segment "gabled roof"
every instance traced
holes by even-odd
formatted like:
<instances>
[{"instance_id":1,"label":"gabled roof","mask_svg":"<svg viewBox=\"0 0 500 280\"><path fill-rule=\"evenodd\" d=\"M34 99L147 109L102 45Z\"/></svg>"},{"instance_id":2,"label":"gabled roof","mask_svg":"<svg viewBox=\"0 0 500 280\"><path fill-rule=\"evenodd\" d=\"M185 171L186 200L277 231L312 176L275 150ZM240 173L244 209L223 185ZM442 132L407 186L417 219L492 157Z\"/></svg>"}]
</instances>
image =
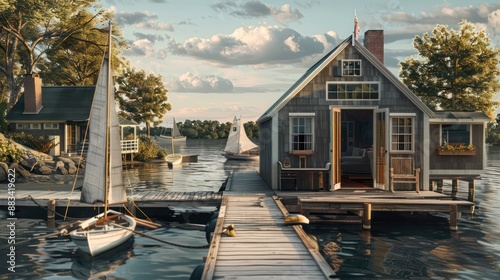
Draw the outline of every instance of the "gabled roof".
<instances>
[{"instance_id":1,"label":"gabled roof","mask_svg":"<svg viewBox=\"0 0 500 280\"><path fill-rule=\"evenodd\" d=\"M352 44L353 39L351 35L328 53L310 68L291 86L289 90L282 95L257 121L258 124L265 121L273 116L295 96L299 92L315 77L326 67L350 44ZM412 92L396 77L367 49L360 43L357 40L353 47L356 49L370 62L393 84L420 109L431 117L434 117L434 112L427 106Z\"/></svg>"},{"instance_id":2,"label":"gabled roof","mask_svg":"<svg viewBox=\"0 0 500 280\"><path fill-rule=\"evenodd\" d=\"M45 121L57 122L74 121L84 121L88 120L91 106L95 90L95 86L44 86L42 89L42 109L36 114L23 114L25 102L24 101L24 95L20 97L18 101L8 113L6 117L8 122L22 122Z\"/></svg>"},{"instance_id":3,"label":"gabled roof","mask_svg":"<svg viewBox=\"0 0 500 280\"><path fill-rule=\"evenodd\" d=\"M16 104L9 112L6 118L8 122L22 122L45 121L56 122L79 121L88 121L95 91L95 86L47 86L42 88L42 108L38 114L23 114L24 110L24 96L21 96ZM140 126L137 122L119 117L119 124L122 126Z\"/></svg>"}]
</instances>

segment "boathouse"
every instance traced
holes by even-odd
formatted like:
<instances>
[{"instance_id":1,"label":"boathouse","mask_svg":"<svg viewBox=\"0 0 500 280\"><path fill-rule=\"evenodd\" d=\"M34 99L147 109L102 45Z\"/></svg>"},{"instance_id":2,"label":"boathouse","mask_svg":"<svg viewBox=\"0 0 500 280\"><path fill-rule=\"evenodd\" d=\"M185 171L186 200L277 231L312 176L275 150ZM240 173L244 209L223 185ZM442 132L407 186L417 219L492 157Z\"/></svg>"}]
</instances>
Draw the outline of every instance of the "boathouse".
<instances>
[{"instance_id":1,"label":"boathouse","mask_svg":"<svg viewBox=\"0 0 500 280\"><path fill-rule=\"evenodd\" d=\"M81 151L84 145L85 133L90 115L90 111L95 91L95 86L42 86L42 80L38 74L34 74L25 76L24 83L24 92L17 102L7 114L6 119L10 127L11 131L28 133L36 137L42 136L52 138L58 145L50 152L53 156L77 154ZM138 152L138 147L137 130L139 126L136 122L127 120L120 118L120 124L122 135L122 153L126 154Z\"/></svg>"},{"instance_id":2,"label":"boathouse","mask_svg":"<svg viewBox=\"0 0 500 280\"><path fill-rule=\"evenodd\" d=\"M473 183L480 175L486 166L485 145L485 128L489 119L483 112L455 112L433 111L427 106L384 66L384 35L382 30L368 30L362 43L350 36L313 65L256 121L260 126L260 174L268 185L277 190L335 190L355 184L389 191L408 190L431 190L434 183L444 179L465 180Z\"/></svg>"}]
</instances>

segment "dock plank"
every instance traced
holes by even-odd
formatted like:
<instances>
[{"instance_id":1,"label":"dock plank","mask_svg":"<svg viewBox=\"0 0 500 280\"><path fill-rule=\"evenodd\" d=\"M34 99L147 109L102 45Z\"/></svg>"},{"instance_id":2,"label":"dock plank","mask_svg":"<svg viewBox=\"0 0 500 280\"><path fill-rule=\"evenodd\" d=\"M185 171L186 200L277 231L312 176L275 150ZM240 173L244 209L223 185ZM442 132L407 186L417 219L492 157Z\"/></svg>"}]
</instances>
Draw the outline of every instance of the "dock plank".
<instances>
[{"instance_id":1,"label":"dock plank","mask_svg":"<svg viewBox=\"0 0 500 280\"><path fill-rule=\"evenodd\" d=\"M235 172L230 180L231 184L224 194L220 211L204 270L202 279L291 279L329 279L336 278L335 274L318 252L316 253L304 239L305 233L299 234L303 229L299 226L292 226L285 223L284 218L288 213L279 200L266 192L263 186L267 187L257 174L248 174L244 172ZM222 230L232 223L235 227L236 237L227 236Z\"/></svg>"}]
</instances>

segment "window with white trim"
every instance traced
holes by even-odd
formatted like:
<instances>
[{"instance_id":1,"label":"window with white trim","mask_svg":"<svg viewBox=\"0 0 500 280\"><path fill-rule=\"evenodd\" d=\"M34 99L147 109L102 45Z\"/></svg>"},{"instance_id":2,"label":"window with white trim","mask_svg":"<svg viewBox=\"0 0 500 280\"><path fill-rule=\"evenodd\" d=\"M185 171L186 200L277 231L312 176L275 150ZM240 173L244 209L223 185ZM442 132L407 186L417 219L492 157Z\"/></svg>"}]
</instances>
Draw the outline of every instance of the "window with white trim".
<instances>
[{"instance_id":1,"label":"window with white trim","mask_svg":"<svg viewBox=\"0 0 500 280\"><path fill-rule=\"evenodd\" d=\"M291 146L291 150L313 150L314 128L314 117L302 116L297 116L295 117L290 117L290 130Z\"/></svg>"},{"instance_id":2,"label":"window with white trim","mask_svg":"<svg viewBox=\"0 0 500 280\"><path fill-rule=\"evenodd\" d=\"M471 145L471 124L441 124L441 138L442 140L441 144L467 145Z\"/></svg>"},{"instance_id":3,"label":"window with white trim","mask_svg":"<svg viewBox=\"0 0 500 280\"><path fill-rule=\"evenodd\" d=\"M30 129L41 129L41 123L17 123L16 125L16 129L21 129L25 130Z\"/></svg>"},{"instance_id":4,"label":"window with white trim","mask_svg":"<svg viewBox=\"0 0 500 280\"><path fill-rule=\"evenodd\" d=\"M327 100L379 100L379 83L375 82L327 82Z\"/></svg>"},{"instance_id":5,"label":"window with white trim","mask_svg":"<svg viewBox=\"0 0 500 280\"><path fill-rule=\"evenodd\" d=\"M26 123L17 123L16 125L16 129L30 129L30 124Z\"/></svg>"},{"instance_id":6,"label":"window with white trim","mask_svg":"<svg viewBox=\"0 0 500 280\"><path fill-rule=\"evenodd\" d=\"M391 151L400 152L414 152L414 135L413 131L414 123L414 117L399 116L397 117L391 117Z\"/></svg>"},{"instance_id":7,"label":"window with white trim","mask_svg":"<svg viewBox=\"0 0 500 280\"><path fill-rule=\"evenodd\" d=\"M45 123L44 125L44 129L59 129L59 124L57 123Z\"/></svg>"},{"instance_id":8,"label":"window with white trim","mask_svg":"<svg viewBox=\"0 0 500 280\"><path fill-rule=\"evenodd\" d=\"M355 59L357 60L352 59L348 59L346 60L342 60L342 76L361 76L361 60Z\"/></svg>"}]
</instances>

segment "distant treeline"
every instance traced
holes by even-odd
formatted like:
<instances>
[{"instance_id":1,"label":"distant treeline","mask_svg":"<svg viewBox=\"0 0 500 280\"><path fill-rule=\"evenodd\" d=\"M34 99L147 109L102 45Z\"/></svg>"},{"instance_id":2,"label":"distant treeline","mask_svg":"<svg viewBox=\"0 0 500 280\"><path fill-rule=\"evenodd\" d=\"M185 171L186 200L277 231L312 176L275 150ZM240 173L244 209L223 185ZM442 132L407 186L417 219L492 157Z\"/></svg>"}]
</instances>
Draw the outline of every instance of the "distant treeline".
<instances>
[{"instance_id":1,"label":"distant treeline","mask_svg":"<svg viewBox=\"0 0 500 280\"><path fill-rule=\"evenodd\" d=\"M185 120L184 123L178 121L177 125L182 135L183 135L190 139L220 139L227 138L229 134L232 123L231 122L221 123L218 121L213 121L207 120L203 121L199 120ZM245 131L249 138L259 138L259 128L255 122L251 121L244 123ZM171 135L173 129L160 126L156 127L151 127L150 134L151 136L164 135ZM140 133L146 133L146 129L144 127Z\"/></svg>"}]
</instances>

